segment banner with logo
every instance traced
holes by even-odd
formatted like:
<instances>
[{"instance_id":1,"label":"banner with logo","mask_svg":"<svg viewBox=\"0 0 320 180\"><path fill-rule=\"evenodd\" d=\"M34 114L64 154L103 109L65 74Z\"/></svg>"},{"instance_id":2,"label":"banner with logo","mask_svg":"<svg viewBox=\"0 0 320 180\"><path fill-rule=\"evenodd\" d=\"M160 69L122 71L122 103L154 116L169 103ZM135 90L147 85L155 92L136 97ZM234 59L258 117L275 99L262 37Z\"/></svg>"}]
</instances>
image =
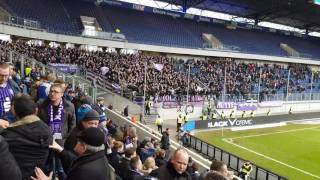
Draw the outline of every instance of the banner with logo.
<instances>
[{"instance_id":1,"label":"banner with logo","mask_svg":"<svg viewBox=\"0 0 320 180\"><path fill-rule=\"evenodd\" d=\"M281 107L283 105L284 101L266 101L258 103L258 106L261 107Z\"/></svg>"},{"instance_id":2,"label":"banner with logo","mask_svg":"<svg viewBox=\"0 0 320 180\"><path fill-rule=\"evenodd\" d=\"M242 111L253 111L257 110L257 106L256 103L238 103L237 106L237 110Z\"/></svg>"},{"instance_id":3,"label":"banner with logo","mask_svg":"<svg viewBox=\"0 0 320 180\"><path fill-rule=\"evenodd\" d=\"M63 72L65 73L69 73L71 74L76 73L77 69L78 69L77 65L67 64L53 63L49 63L49 67L52 67L58 69L58 70Z\"/></svg>"},{"instance_id":4,"label":"banner with logo","mask_svg":"<svg viewBox=\"0 0 320 180\"><path fill-rule=\"evenodd\" d=\"M235 107L236 103L234 102L218 102L217 105L217 107L215 108L220 109L233 109Z\"/></svg>"},{"instance_id":5,"label":"banner with logo","mask_svg":"<svg viewBox=\"0 0 320 180\"><path fill-rule=\"evenodd\" d=\"M224 120L220 120L212 121L214 120L201 121L201 120L194 122L196 123L195 128L198 129L216 128L229 127L236 127L247 126L254 125L254 121L251 119L226 119Z\"/></svg>"}]
</instances>

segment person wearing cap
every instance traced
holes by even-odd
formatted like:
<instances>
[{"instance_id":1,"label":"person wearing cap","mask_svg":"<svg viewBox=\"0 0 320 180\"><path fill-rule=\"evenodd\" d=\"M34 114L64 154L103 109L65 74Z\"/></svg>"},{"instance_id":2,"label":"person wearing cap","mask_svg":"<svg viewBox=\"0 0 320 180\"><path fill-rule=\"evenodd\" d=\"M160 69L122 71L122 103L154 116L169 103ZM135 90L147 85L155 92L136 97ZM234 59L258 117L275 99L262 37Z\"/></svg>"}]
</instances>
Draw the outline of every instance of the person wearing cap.
<instances>
[{"instance_id":1,"label":"person wearing cap","mask_svg":"<svg viewBox=\"0 0 320 180\"><path fill-rule=\"evenodd\" d=\"M77 140L77 134L83 130L92 127L97 128L99 123L100 118L99 113L92 109L88 109L90 110L86 111L82 118L78 121L76 126L72 131L66 140L64 145L65 149L70 150L68 151L73 151L74 147L76 146Z\"/></svg>"},{"instance_id":2,"label":"person wearing cap","mask_svg":"<svg viewBox=\"0 0 320 180\"><path fill-rule=\"evenodd\" d=\"M98 97L96 100L96 102L93 106L94 109L100 114L102 114L98 111L104 112L106 109L104 106L104 98L102 97Z\"/></svg>"},{"instance_id":3,"label":"person wearing cap","mask_svg":"<svg viewBox=\"0 0 320 180\"><path fill-rule=\"evenodd\" d=\"M111 179L111 171L108 165L108 161L105 155L104 148L105 150L104 141L105 141L103 132L97 128L91 127L80 132L77 136L77 142L74 148L75 154L65 149L55 142L49 147L58 152L58 155L62 162L65 172L67 172L67 176L66 180L87 180L91 179L98 180L106 180ZM48 180L51 178L46 176L40 177L32 177L33 180ZM36 171L41 171L41 169L36 169Z\"/></svg>"},{"instance_id":4,"label":"person wearing cap","mask_svg":"<svg viewBox=\"0 0 320 180\"><path fill-rule=\"evenodd\" d=\"M98 112L100 117L100 121L99 124L107 120L107 118L105 112L106 108L104 106L104 99L103 97L99 97L96 99L96 103L92 105L92 108ZM106 123L102 123L104 124L103 127L106 127Z\"/></svg>"},{"instance_id":5,"label":"person wearing cap","mask_svg":"<svg viewBox=\"0 0 320 180\"><path fill-rule=\"evenodd\" d=\"M107 137L109 133L107 127L107 119L105 115L99 115L99 122L98 126L102 131L105 135Z\"/></svg>"}]
</instances>

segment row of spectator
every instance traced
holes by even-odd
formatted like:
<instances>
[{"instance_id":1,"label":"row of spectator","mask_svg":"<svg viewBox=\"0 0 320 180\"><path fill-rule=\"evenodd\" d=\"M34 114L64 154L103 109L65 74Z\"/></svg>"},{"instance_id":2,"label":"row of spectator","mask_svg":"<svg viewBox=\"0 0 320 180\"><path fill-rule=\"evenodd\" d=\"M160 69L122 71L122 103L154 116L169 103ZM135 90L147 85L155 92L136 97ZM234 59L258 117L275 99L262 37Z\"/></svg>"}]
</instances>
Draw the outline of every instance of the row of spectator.
<instances>
[{"instance_id":1,"label":"row of spectator","mask_svg":"<svg viewBox=\"0 0 320 180\"><path fill-rule=\"evenodd\" d=\"M149 56L141 53L135 54L126 54L95 51L86 51L79 48L52 48L47 46L31 45L21 41L10 43L2 41L1 44L8 48L35 59L45 64L52 63L60 63L75 64L87 71L97 72L107 80L113 83L119 84L120 88L134 90L135 94L142 95L144 89L145 73L146 75L146 91L148 95L153 96L175 95L179 96L187 94L188 86L188 69L189 65L191 77L189 83L189 95L214 95L218 97L225 93L237 97L245 97L249 94L260 94L264 95L282 93L302 93L311 88L311 79L313 82L313 92L320 91L316 85L319 81L320 74L318 72L312 73L312 69L307 65L303 64L261 64L243 61L227 60L220 60L216 58L207 57L205 60L197 60L193 59L186 62L168 58L164 56ZM287 89L288 79L288 74L290 79L288 91ZM163 65L161 69L157 68L159 64Z\"/></svg>"},{"instance_id":2,"label":"row of spectator","mask_svg":"<svg viewBox=\"0 0 320 180\"><path fill-rule=\"evenodd\" d=\"M27 179L40 180L48 180L56 177L61 180L65 179L72 180L85 180L93 178L97 180L106 180L111 178L111 170L109 164L114 168L118 179L128 180L137 179L184 179L188 180L195 179L213 179L217 176L223 179L228 179L232 176L223 163L214 170L221 172L204 172L201 177L197 165L189 156L186 150L179 149L170 154L169 128L162 132L161 142L147 137L142 140L137 137L135 128L130 126L118 128L104 113L104 99L100 97L95 104L91 98L79 91L75 91L62 81L50 74L44 79L31 78L29 82L33 88L26 88L29 94L34 90L33 96L22 94L18 82L13 78L15 67L6 63L0 63L0 110L1 114L0 125L0 152L1 156L0 179L23 180ZM21 78L21 82L25 82L25 78Z\"/></svg>"}]
</instances>

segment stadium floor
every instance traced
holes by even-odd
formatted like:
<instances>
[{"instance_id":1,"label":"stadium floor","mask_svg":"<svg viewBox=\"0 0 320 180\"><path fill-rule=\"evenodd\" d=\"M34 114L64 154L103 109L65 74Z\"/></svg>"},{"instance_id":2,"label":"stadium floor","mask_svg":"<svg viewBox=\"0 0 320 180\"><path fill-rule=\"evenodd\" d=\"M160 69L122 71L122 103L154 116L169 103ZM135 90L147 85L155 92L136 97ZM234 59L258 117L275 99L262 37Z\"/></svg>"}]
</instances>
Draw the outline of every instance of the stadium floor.
<instances>
[{"instance_id":1,"label":"stadium floor","mask_svg":"<svg viewBox=\"0 0 320 180\"><path fill-rule=\"evenodd\" d=\"M281 175L290 179L305 180L320 179L320 168L319 164L320 160L320 124L291 124L291 123L286 126L270 128L248 130L244 131L238 131L224 130L223 137L220 130L195 133L197 137L211 144L213 144L233 154L237 155L271 171Z\"/></svg>"}]
</instances>

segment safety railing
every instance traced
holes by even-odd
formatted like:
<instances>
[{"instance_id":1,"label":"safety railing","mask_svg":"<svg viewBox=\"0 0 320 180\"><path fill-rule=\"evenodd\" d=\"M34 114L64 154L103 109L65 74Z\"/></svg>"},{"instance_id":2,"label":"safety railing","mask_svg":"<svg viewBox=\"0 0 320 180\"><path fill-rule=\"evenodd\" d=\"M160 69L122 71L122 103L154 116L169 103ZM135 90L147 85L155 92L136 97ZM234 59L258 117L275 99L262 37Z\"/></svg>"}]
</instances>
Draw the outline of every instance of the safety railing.
<instances>
[{"instance_id":1,"label":"safety railing","mask_svg":"<svg viewBox=\"0 0 320 180\"><path fill-rule=\"evenodd\" d=\"M188 140L185 145L208 157L208 158L222 161L227 164L229 168L235 171L239 171L239 170L246 161L243 159L235 155L224 150L213 145L203 141L198 138L193 136L189 134L188 136ZM253 164L252 167L253 170L250 174L249 179L252 180L286 180L288 179L284 177L268 170L257 165Z\"/></svg>"}]
</instances>

